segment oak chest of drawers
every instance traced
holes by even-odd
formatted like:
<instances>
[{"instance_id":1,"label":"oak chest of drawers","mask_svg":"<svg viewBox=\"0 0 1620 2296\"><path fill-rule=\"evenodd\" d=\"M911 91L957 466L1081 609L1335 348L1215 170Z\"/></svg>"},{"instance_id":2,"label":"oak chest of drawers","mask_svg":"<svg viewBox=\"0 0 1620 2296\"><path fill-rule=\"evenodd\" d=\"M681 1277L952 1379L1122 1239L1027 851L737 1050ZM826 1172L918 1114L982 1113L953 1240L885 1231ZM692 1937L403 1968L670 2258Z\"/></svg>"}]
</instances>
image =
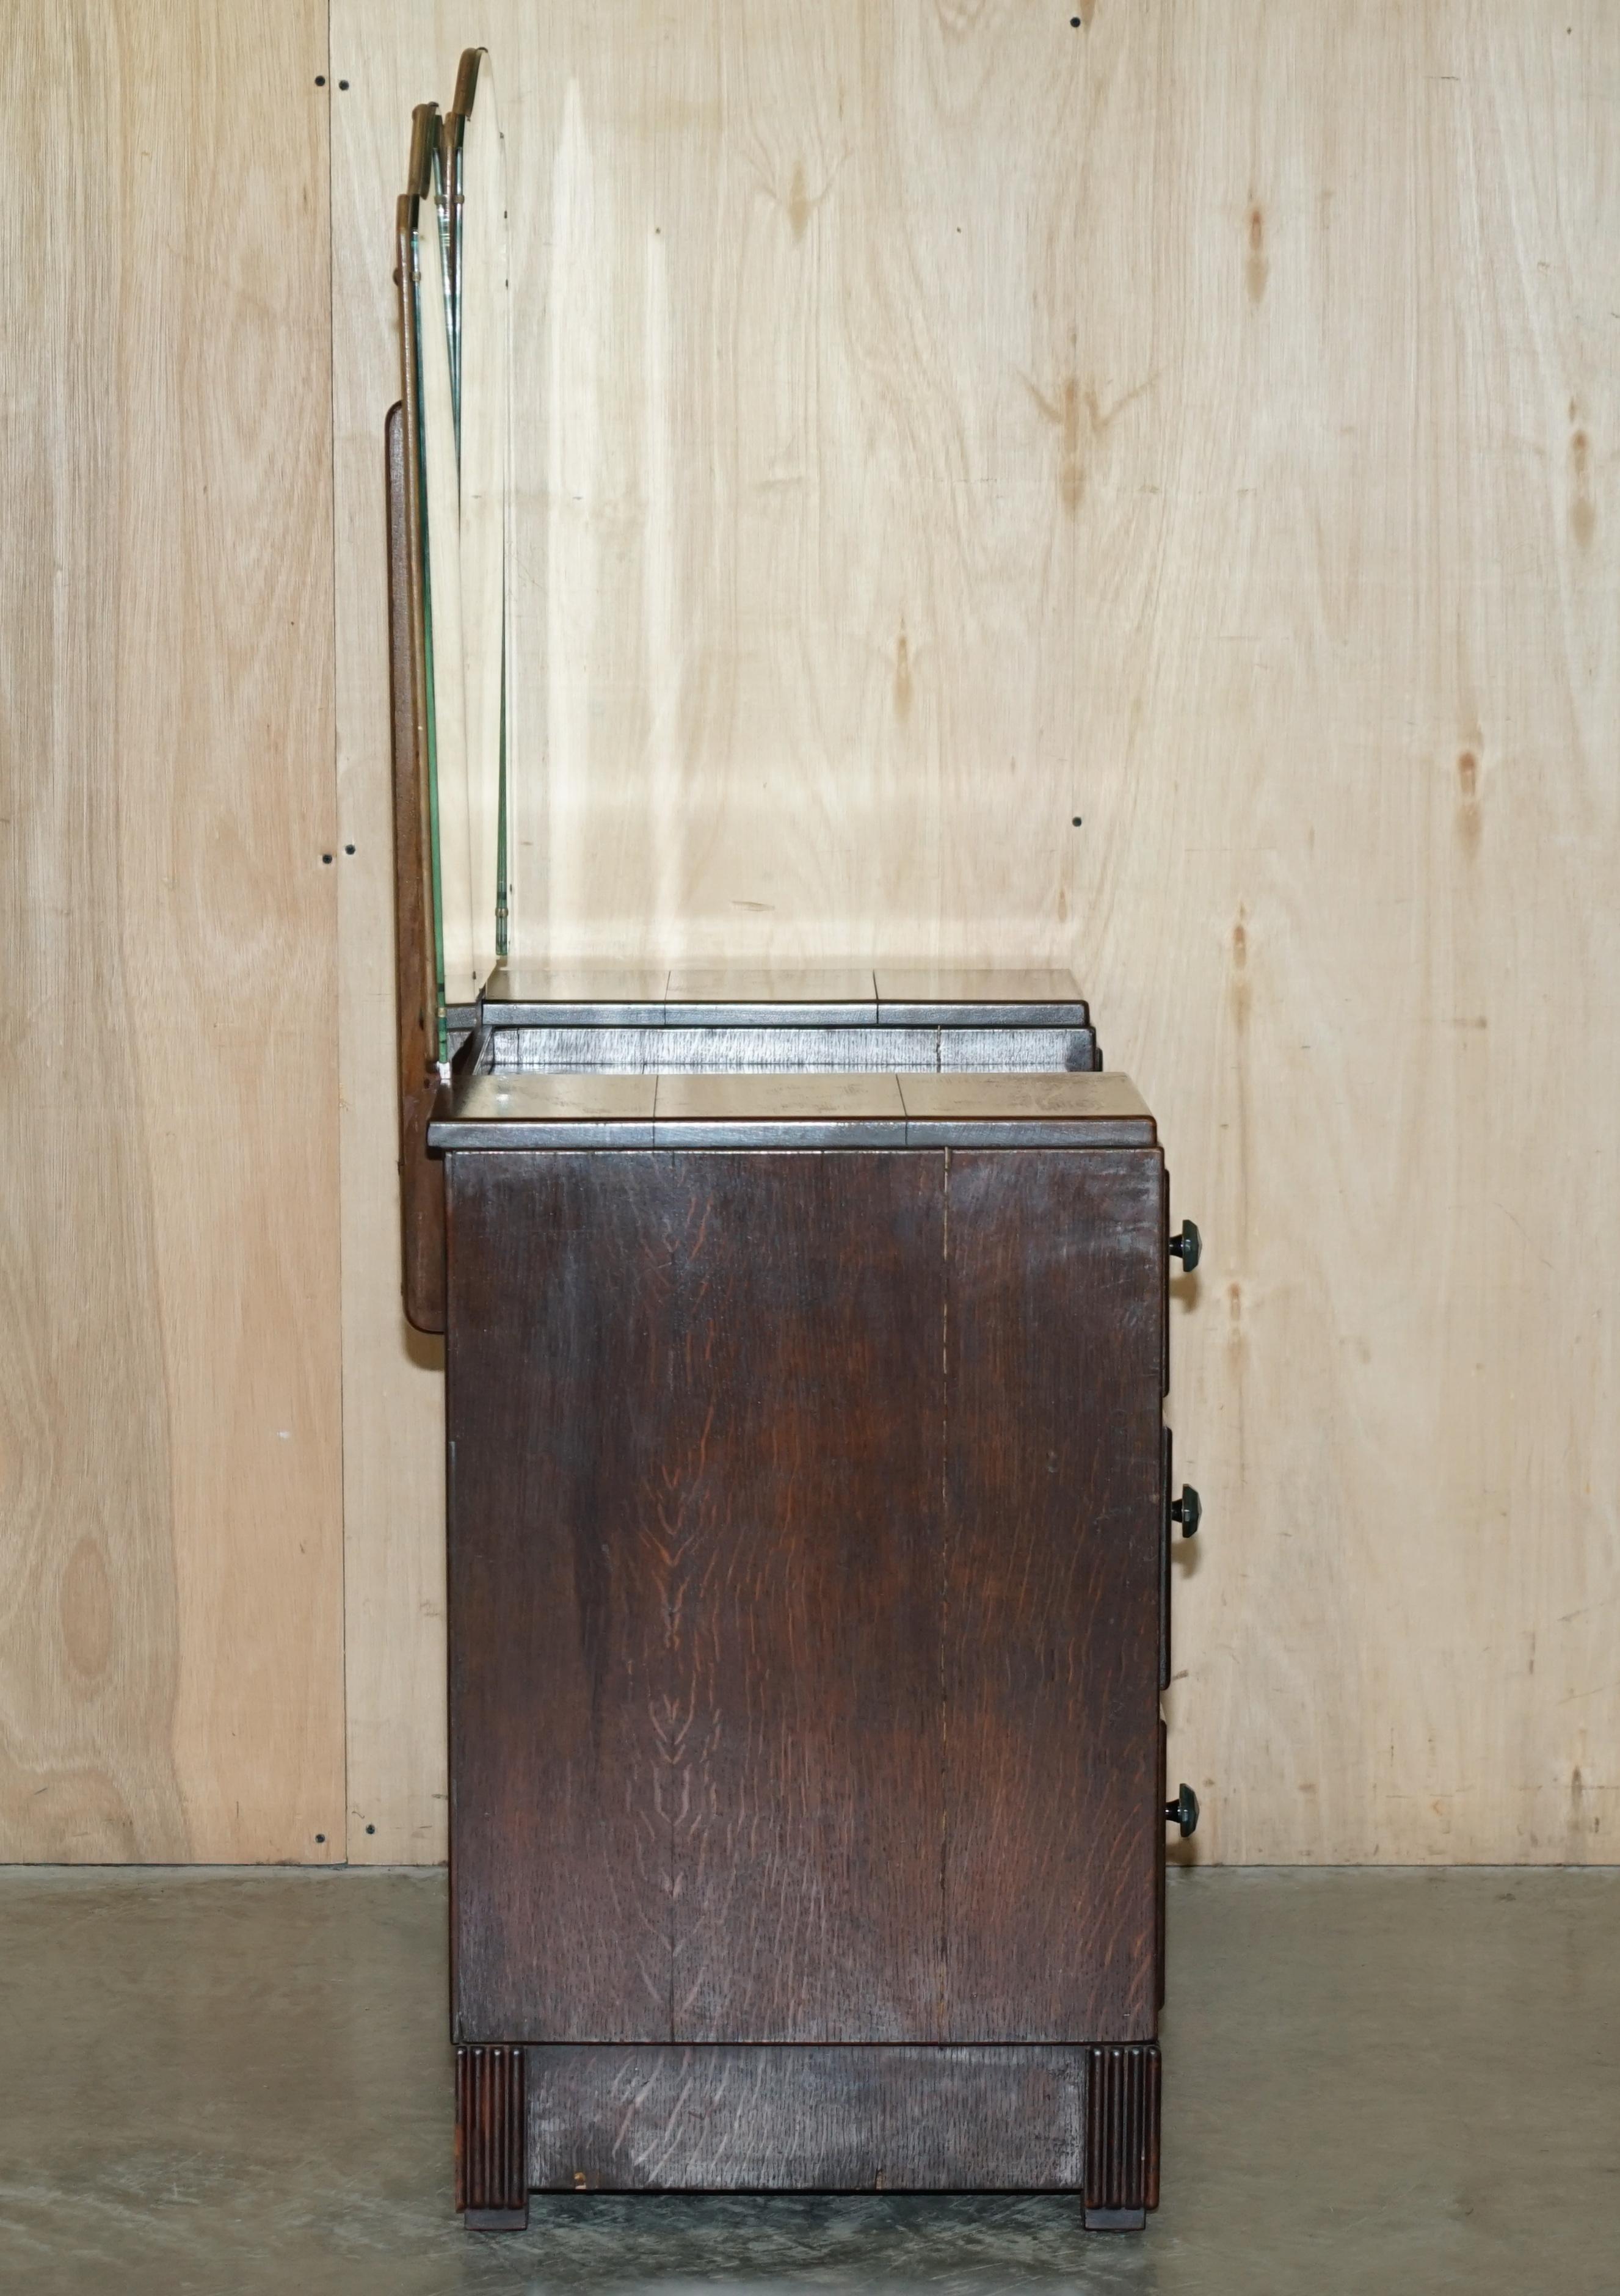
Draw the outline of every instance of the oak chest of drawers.
<instances>
[{"instance_id":1,"label":"oak chest of drawers","mask_svg":"<svg viewBox=\"0 0 1620 2296\"><path fill-rule=\"evenodd\" d=\"M453 2027L458 2058L458 2203L477 2226L523 2222L531 2189L1073 2191L1092 2225L1137 2225L1157 2200L1169 1578L1166 1282L1172 1250L1165 1167L1151 1118L1125 1078L1097 1072L1089 1015L1069 982L877 973L798 981L495 980L427 1136L446 1173Z\"/></svg>"}]
</instances>

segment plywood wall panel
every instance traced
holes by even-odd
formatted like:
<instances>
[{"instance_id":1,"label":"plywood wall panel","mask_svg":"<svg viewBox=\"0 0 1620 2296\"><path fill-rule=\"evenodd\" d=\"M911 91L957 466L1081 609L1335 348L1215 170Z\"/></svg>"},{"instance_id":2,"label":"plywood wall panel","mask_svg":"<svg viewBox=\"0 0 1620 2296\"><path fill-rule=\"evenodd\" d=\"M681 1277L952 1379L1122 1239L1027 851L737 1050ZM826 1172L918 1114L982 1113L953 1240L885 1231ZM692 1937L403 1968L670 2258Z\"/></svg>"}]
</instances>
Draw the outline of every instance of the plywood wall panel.
<instances>
[{"instance_id":1,"label":"plywood wall panel","mask_svg":"<svg viewBox=\"0 0 1620 2296\"><path fill-rule=\"evenodd\" d=\"M8 627L0 668L4 1032L10 1071L0 1167L0 1857L21 1858L331 1859L343 1847L334 874L332 866L330 389L324 9L296 1L251 13L130 4L14 12L2 62L13 145L4 229L13 307L6 357L0 566Z\"/></svg>"},{"instance_id":2,"label":"plywood wall panel","mask_svg":"<svg viewBox=\"0 0 1620 2296\"><path fill-rule=\"evenodd\" d=\"M354 1862L433 1863L446 1854L443 1346L407 1325L401 1303L389 694L383 419L400 392L396 291L391 281L395 200L404 185L412 105L432 96L448 103L459 48L432 48L430 11L412 9L359 32L340 7L331 26L333 98L331 160L333 216L333 409L336 549L338 800L343 862L339 882L343 1273L346 1700L350 1857Z\"/></svg>"},{"instance_id":3,"label":"plywood wall panel","mask_svg":"<svg viewBox=\"0 0 1620 2296\"><path fill-rule=\"evenodd\" d=\"M1304 0L1097 2L1082 22L1020 3L519 6L336 0L333 67L353 81L336 184L344 803L372 811L374 873L345 880L347 1392L378 1469L348 1475L350 1749L370 1730L391 1841L431 1839L438 1692L437 1398L402 1354L385 1157L392 1159L385 997L387 722L378 441L395 381L387 225L412 101L448 93L461 45L487 40L502 79L519 317L520 947L623 959L913 957L1074 966L1112 1063L1131 1070L1158 1112L1177 1193L1210 1242L1174 1315L1177 1459L1206 1494L1206 1531L1179 1563L1172 1759L1206 1800L1199 1854L1230 1860L1612 1857L1620 1701L1608 1642L1620 1593L1614 1340L1600 1234L1620 1095L1616 726L1620 723L1620 166L1607 127L1620 75L1620 17L1597 1L1432 0L1325 12ZM357 1557L380 1591L369 1623L354 1599Z\"/></svg>"}]
</instances>

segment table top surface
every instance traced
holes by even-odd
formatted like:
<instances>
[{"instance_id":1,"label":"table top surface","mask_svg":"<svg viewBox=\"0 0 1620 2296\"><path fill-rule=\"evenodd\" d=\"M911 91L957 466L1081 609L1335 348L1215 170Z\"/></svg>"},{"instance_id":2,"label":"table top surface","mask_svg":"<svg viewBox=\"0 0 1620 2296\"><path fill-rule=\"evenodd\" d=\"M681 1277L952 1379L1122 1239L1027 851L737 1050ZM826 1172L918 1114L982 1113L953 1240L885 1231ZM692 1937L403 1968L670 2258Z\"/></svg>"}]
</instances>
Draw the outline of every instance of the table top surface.
<instances>
[{"instance_id":1,"label":"table top surface","mask_svg":"<svg viewBox=\"0 0 1620 2296\"><path fill-rule=\"evenodd\" d=\"M1088 1025L1089 1009L1072 974L1063 970L893 966L863 967L746 968L691 964L650 968L515 963L499 966L483 993L483 1015L490 1026L806 1024L850 1026Z\"/></svg>"},{"instance_id":2,"label":"table top surface","mask_svg":"<svg viewBox=\"0 0 1620 2296\"><path fill-rule=\"evenodd\" d=\"M867 1073L589 1074L478 1071L457 1081L448 1109L430 1126L429 1146L438 1150L556 1148L757 1147L1152 1146L1158 1144L1155 1121L1128 1078L1117 1073Z\"/></svg>"}]
</instances>

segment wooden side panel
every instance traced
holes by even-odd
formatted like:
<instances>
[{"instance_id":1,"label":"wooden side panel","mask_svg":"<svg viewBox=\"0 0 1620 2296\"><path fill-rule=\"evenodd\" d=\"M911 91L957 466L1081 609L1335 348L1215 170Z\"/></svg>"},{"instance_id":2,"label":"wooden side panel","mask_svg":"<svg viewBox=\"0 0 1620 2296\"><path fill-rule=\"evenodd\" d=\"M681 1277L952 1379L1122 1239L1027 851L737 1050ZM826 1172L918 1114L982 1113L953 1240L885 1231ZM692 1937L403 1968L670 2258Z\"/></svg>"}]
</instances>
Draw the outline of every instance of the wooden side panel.
<instances>
[{"instance_id":1,"label":"wooden side panel","mask_svg":"<svg viewBox=\"0 0 1620 2296\"><path fill-rule=\"evenodd\" d=\"M9 140L5 235L8 300L0 559L0 992L7 1074L0 1157L0 1858L338 1860L344 1849L335 920L327 131L325 7L305 0L259 11L119 0L119 5L11 10L0 60Z\"/></svg>"},{"instance_id":2,"label":"wooden side panel","mask_svg":"<svg viewBox=\"0 0 1620 2296\"><path fill-rule=\"evenodd\" d=\"M670 2036L674 1809L682 1785L682 1713L672 1697L659 1595L667 1515L661 1463L665 1390L670 1379L671 1258L657 1159L459 1155L447 1160L451 1290L448 1351L450 1702L453 2005L458 2041L667 2039Z\"/></svg>"},{"instance_id":3,"label":"wooden side panel","mask_svg":"<svg viewBox=\"0 0 1620 2296\"><path fill-rule=\"evenodd\" d=\"M941 2038L938 1497L942 1411L943 1158L924 1153L740 1154L456 1156L451 1163L451 1693L457 2029L462 2039L856 2041Z\"/></svg>"},{"instance_id":4,"label":"wooden side panel","mask_svg":"<svg viewBox=\"0 0 1620 2296\"><path fill-rule=\"evenodd\" d=\"M943 2038L938 1849L943 1821L938 1652L944 1159L935 1153L846 1153L667 1159L682 1225L676 1234L680 1413L664 1454L673 1686L690 1721L683 1802L675 1822L674 2040L862 2041Z\"/></svg>"},{"instance_id":5,"label":"wooden side panel","mask_svg":"<svg viewBox=\"0 0 1620 2296\"><path fill-rule=\"evenodd\" d=\"M536 2048L528 2051L528 2178L536 2189L640 2190L1075 2191L1086 2184L1086 2081L1090 2052L1078 2048L891 2047Z\"/></svg>"},{"instance_id":6,"label":"wooden side panel","mask_svg":"<svg viewBox=\"0 0 1620 2296\"><path fill-rule=\"evenodd\" d=\"M949 1787L945 1860L949 2039L1145 2041L1155 2031L1158 1693L1161 1538L1158 1369L1162 1325L1163 1163L1155 1151L952 1154L948 1193L946 1567L944 1669Z\"/></svg>"}]
</instances>

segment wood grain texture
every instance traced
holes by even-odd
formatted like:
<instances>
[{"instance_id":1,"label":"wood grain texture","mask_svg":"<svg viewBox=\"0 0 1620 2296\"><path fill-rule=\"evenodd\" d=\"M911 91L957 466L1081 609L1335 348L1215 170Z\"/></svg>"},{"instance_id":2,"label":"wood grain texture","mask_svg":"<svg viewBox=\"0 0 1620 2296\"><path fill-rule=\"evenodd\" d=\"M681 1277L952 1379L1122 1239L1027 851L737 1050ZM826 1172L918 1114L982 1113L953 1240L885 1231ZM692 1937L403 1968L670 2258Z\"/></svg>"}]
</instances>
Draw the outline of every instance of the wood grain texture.
<instances>
[{"instance_id":1,"label":"wood grain texture","mask_svg":"<svg viewBox=\"0 0 1620 2296\"><path fill-rule=\"evenodd\" d=\"M487 39L502 71L517 305L519 651L528 694L524 930L557 954L770 964L884 958L1072 965L1108 1048L1153 1104L1208 1254L1174 1292L1178 1457L1208 1506L1203 1535L1177 1552L1174 1765L1205 1797L1197 1854L1218 1860L1606 1859L1615 1855L1620 1456L1608 1270L1593 1238L1620 1112L1620 827L1612 732L1620 717L1620 179L1608 132L1620 14L1600 0L1423 0L1324 15L1310 0L1100 0L1083 19L1010 5L731 4L707 12L334 0L334 70L351 76L338 198L340 389L364 414L364 490L395 381L385 244L411 100L448 91L462 44ZM380 529L350 521L340 433L340 657L349 693L349 788L386 790ZM396 1731L381 1766L400 1794L424 1797L439 1728L430 1620L386 1606L351 1625ZM429 1492L385 1479L350 1509L350 1542L422 1584L437 1531ZM413 1446L390 1325L374 1313L348 1339L349 1408ZM346 1168L346 1234L357 1234L393 1123L385 1063L356 1051L349 1122L380 1144Z\"/></svg>"},{"instance_id":2,"label":"wood grain texture","mask_svg":"<svg viewBox=\"0 0 1620 2296\"><path fill-rule=\"evenodd\" d=\"M422 701L421 636L415 570L420 545L410 505L414 459L407 455L407 410L402 403L390 410L385 430L385 487L388 504L389 668L392 734L397 1039L398 1050L398 1185L401 1211L402 1300L406 1317L419 1333L443 1335L445 1321L445 1221L443 1163L427 1157L426 1131L438 1086L436 964L432 954L430 844ZM412 235L407 224L401 232L402 257Z\"/></svg>"},{"instance_id":3,"label":"wood grain texture","mask_svg":"<svg viewBox=\"0 0 1620 2296\"><path fill-rule=\"evenodd\" d=\"M533 2047L528 2052L529 2182L541 2190L1083 2190L1085 2182L1087 2050L1060 2047Z\"/></svg>"},{"instance_id":4,"label":"wood grain texture","mask_svg":"<svg viewBox=\"0 0 1620 2296\"><path fill-rule=\"evenodd\" d=\"M8 636L0 661L0 991L12 1074L0 1168L0 1857L13 1859L338 1859L344 1854L334 922L333 846L329 345L324 8L303 0L258 12L123 4L10 12L0 70L13 144L3 242L16 324L8 329L0 572Z\"/></svg>"},{"instance_id":5,"label":"wood grain texture","mask_svg":"<svg viewBox=\"0 0 1620 2296\"><path fill-rule=\"evenodd\" d=\"M450 1158L451 1705L456 2034L466 2040L863 2040L943 2038L939 1849L944 1824L938 1637L944 1163L938 1155L489 1154Z\"/></svg>"},{"instance_id":6,"label":"wood grain texture","mask_svg":"<svg viewBox=\"0 0 1620 2296\"><path fill-rule=\"evenodd\" d=\"M675 1819L674 2039L789 2041L941 2038L937 1851L945 1816L939 1748L937 1460L943 1409L943 1173L938 1160L911 1155L665 1158L680 1211L676 1381L691 1398L661 1445L673 1691L691 1726L682 1808Z\"/></svg>"},{"instance_id":7,"label":"wood grain texture","mask_svg":"<svg viewBox=\"0 0 1620 2296\"><path fill-rule=\"evenodd\" d=\"M1119 2047L1093 2047L1086 2053L1084 2214L1089 2226L1109 2222L1118 2228L1159 2205L1161 2060L1157 2044Z\"/></svg>"},{"instance_id":8,"label":"wood grain texture","mask_svg":"<svg viewBox=\"0 0 1620 2296\"><path fill-rule=\"evenodd\" d=\"M951 1153L947 1206L944 1677L948 1816L944 1850L948 2038L953 2041L1147 2040L1156 2030L1156 1864L1164 1826L1156 1796L1162 1509L1159 1367L1163 1312L1163 1163L1156 1151Z\"/></svg>"},{"instance_id":9,"label":"wood grain texture","mask_svg":"<svg viewBox=\"0 0 1620 2296\"><path fill-rule=\"evenodd\" d=\"M406 171L412 104L433 94L445 102L454 85L455 53L438 78L419 72L406 40L377 35L363 54L344 50L335 25L330 81L348 78L351 87L331 100L332 211L347 219L333 238L333 461L338 565L336 701L340 838L339 907L344 1423L344 1637L350 1857L356 1862L438 1862L446 1852L443 1345L412 1331L402 1308L393 797L388 595L378 571L388 564L387 503L378 468L384 417L399 394L399 348L391 249L379 256Z\"/></svg>"},{"instance_id":10,"label":"wood grain texture","mask_svg":"<svg viewBox=\"0 0 1620 2296\"><path fill-rule=\"evenodd\" d=\"M525 2053L521 2048L459 2047L455 2053L454 2207L467 2215L470 2226L517 2230L526 2218L528 2190Z\"/></svg>"},{"instance_id":11,"label":"wood grain texture","mask_svg":"<svg viewBox=\"0 0 1620 2296\"><path fill-rule=\"evenodd\" d=\"M668 2039L671 2027L672 1823L684 1778L679 1717L670 1695L666 1619L654 1613L662 1546L656 1420L624 1406L628 1397L659 1393L672 1369L667 1354L671 1260L652 1160L586 1155L552 1160L550 1183L528 1182L533 1160L466 1156L449 1159L448 1493L453 2024L458 2040Z\"/></svg>"}]
</instances>

